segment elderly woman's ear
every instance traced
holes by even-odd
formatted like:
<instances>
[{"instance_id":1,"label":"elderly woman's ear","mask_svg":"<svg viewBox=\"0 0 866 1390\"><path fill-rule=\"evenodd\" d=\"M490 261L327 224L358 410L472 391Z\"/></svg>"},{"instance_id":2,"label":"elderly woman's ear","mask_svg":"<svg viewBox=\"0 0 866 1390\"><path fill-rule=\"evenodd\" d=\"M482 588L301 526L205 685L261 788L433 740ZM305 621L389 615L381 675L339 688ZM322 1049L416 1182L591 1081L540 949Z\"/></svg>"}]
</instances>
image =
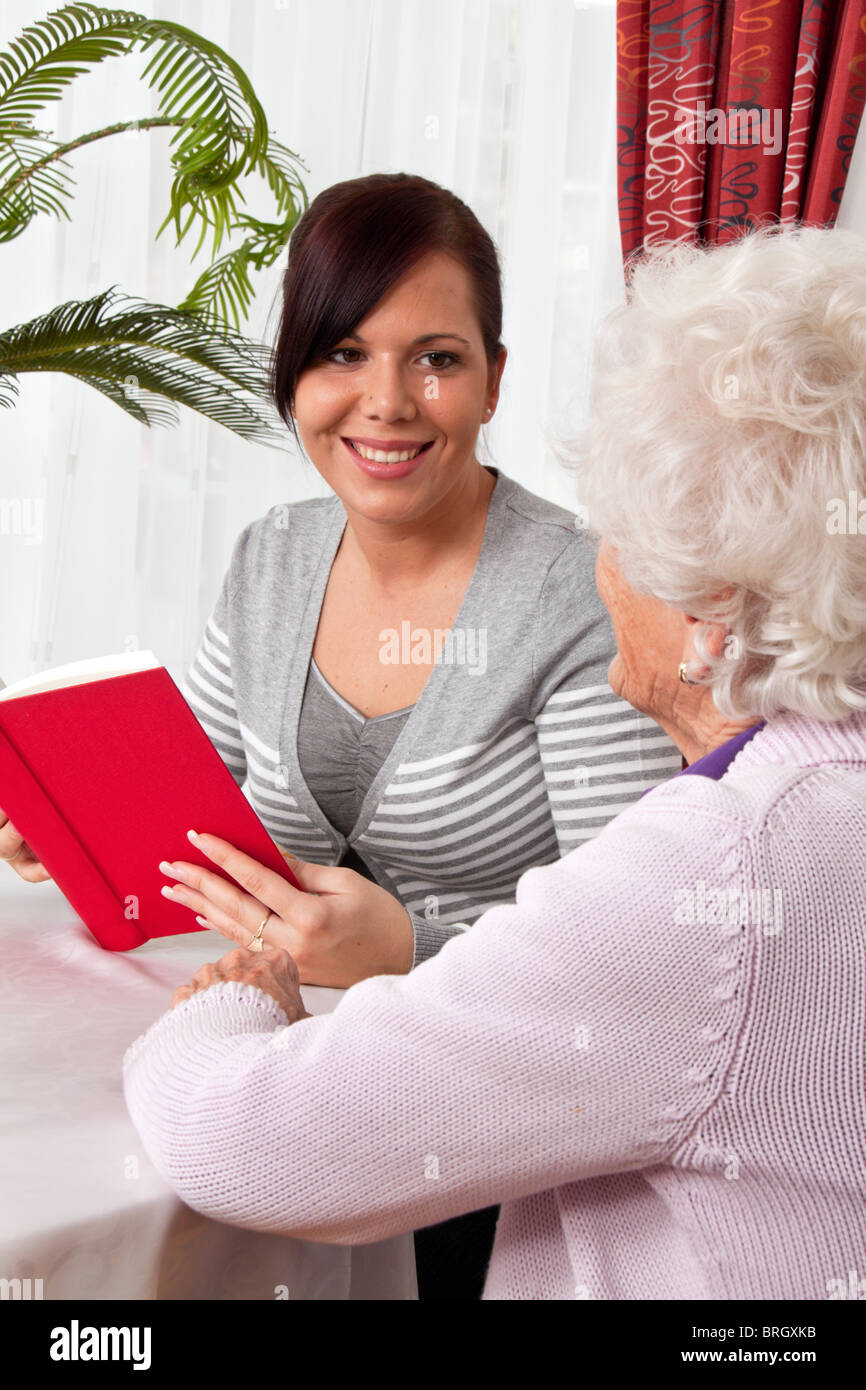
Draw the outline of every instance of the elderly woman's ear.
<instances>
[{"instance_id":1,"label":"elderly woman's ear","mask_svg":"<svg viewBox=\"0 0 866 1390\"><path fill-rule=\"evenodd\" d=\"M724 625L706 622L687 614L683 614L686 626L687 644L689 650L683 652L682 659L689 664L690 674L698 678L709 670L702 653L716 661L724 655L729 635Z\"/></svg>"}]
</instances>

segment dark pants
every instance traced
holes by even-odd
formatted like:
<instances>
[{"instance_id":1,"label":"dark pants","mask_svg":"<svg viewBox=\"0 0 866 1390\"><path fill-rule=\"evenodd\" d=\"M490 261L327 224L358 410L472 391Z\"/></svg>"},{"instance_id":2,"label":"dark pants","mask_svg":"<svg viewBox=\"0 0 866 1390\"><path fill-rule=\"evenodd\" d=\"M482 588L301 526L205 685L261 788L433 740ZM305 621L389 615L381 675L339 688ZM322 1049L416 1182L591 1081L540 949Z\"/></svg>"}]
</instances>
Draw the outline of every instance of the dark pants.
<instances>
[{"instance_id":1,"label":"dark pants","mask_svg":"<svg viewBox=\"0 0 866 1390\"><path fill-rule=\"evenodd\" d=\"M484 1285L500 1209L498 1205L450 1219L414 1232L414 1240L419 1300L470 1301L480 1300Z\"/></svg>"}]
</instances>

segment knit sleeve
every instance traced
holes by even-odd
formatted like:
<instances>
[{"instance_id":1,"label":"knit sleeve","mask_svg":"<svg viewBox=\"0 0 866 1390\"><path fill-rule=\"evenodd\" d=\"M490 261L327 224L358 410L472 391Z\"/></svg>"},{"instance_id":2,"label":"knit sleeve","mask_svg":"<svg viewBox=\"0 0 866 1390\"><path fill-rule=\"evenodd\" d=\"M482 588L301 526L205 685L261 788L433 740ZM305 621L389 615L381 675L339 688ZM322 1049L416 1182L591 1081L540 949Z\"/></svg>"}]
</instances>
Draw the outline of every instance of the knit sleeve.
<instances>
[{"instance_id":1,"label":"knit sleeve","mask_svg":"<svg viewBox=\"0 0 866 1390\"><path fill-rule=\"evenodd\" d=\"M617 652L610 618L598 594L585 540L575 535L550 567L540 598L535 635L533 713L541 762L561 855L594 838L611 819L639 799L644 792L682 770L681 752L659 725L614 694L606 678L609 666Z\"/></svg>"},{"instance_id":2,"label":"knit sleeve","mask_svg":"<svg viewBox=\"0 0 866 1390\"><path fill-rule=\"evenodd\" d=\"M467 924L443 924L408 909L414 935L414 949L413 968L437 953L446 942L469 928Z\"/></svg>"},{"instance_id":3,"label":"knit sleeve","mask_svg":"<svg viewBox=\"0 0 866 1390\"><path fill-rule=\"evenodd\" d=\"M749 992L749 939L743 928L689 925L679 897L701 881L722 885L741 876L738 836L725 819L651 804L672 788L663 786L574 855L522 875L515 904L495 907L408 975L369 978L346 991L333 1013L289 1024L270 996L247 984L224 983L198 993L158 1019L126 1052L123 1075L127 1106L151 1160L189 1207L229 1224L338 1244L363 1244L592 1176L653 1166L671 1156L720 1097L741 1031Z\"/></svg>"},{"instance_id":4,"label":"knit sleeve","mask_svg":"<svg viewBox=\"0 0 866 1390\"><path fill-rule=\"evenodd\" d=\"M244 744L239 723L232 677L230 641L229 635L231 594L236 563L247 531L235 543L231 564L226 572L216 603L208 619L196 654L179 688L217 751L240 787L248 776Z\"/></svg>"}]
</instances>

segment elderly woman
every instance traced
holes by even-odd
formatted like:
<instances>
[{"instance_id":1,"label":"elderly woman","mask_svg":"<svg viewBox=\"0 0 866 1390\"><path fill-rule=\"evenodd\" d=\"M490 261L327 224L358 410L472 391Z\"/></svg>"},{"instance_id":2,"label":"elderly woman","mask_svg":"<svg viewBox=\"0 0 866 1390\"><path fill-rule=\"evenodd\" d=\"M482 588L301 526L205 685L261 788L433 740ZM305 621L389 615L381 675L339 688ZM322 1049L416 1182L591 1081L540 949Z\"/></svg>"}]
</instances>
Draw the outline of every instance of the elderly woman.
<instances>
[{"instance_id":1,"label":"elderly woman","mask_svg":"<svg viewBox=\"0 0 866 1390\"><path fill-rule=\"evenodd\" d=\"M609 676L613 689L668 730L690 764L557 863L523 873L514 904L494 907L412 972L358 982L329 1017L305 1014L295 965L276 928L265 952L238 949L200 971L124 1058L126 1101L152 1159L190 1207L231 1223L333 1243L365 1243L501 1202L485 1299L839 1297L850 1270L866 1270L864 1025L866 940L866 546L858 523L866 490L866 244L846 232L802 229L751 235L717 249L661 248L635 268L628 304L610 317L601 336L588 443L576 456L580 496L602 543L596 573L619 643ZM265 913L321 920L323 899L301 895L207 833L197 843L243 887L245 942ZM340 892L339 869L301 865L302 882L316 894ZM220 901L213 875L186 870L198 912ZM383 920L404 908L381 890Z\"/></svg>"}]
</instances>

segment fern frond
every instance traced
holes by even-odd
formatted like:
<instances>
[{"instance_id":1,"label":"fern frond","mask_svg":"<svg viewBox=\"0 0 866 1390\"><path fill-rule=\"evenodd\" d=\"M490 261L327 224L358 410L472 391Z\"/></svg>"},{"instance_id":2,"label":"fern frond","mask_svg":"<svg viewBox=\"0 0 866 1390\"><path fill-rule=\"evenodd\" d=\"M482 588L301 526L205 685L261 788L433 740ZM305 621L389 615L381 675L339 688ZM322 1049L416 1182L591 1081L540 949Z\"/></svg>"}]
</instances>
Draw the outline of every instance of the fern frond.
<instances>
[{"instance_id":1,"label":"fern frond","mask_svg":"<svg viewBox=\"0 0 866 1390\"><path fill-rule=\"evenodd\" d=\"M197 218L214 232L214 255L227 234L234 210L233 186L241 175L252 170L269 143L266 116L249 80L238 63L214 43L182 25L166 20L152 19L132 11L81 3L70 5L25 28L6 52L0 52L0 134L13 137L30 124L36 112L60 96L70 81L103 59L137 51L151 55L142 76L156 93L159 117L179 124L172 141L173 178L167 222L173 221L179 243ZM24 204L14 206L23 216Z\"/></svg>"},{"instance_id":2,"label":"fern frond","mask_svg":"<svg viewBox=\"0 0 866 1390\"><path fill-rule=\"evenodd\" d=\"M306 191L298 175L299 157L275 140L270 138L267 149L256 159L255 172L265 179L274 198L278 213L284 213L283 221L267 222L233 210L233 230L242 229L249 234L240 245L214 262L203 272L179 307L186 311L195 313L215 324L222 322L239 329L241 318L246 316L254 294L249 272L271 265L281 254L301 214L309 205Z\"/></svg>"},{"instance_id":3,"label":"fern frond","mask_svg":"<svg viewBox=\"0 0 866 1390\"><path fill-rule=\"evenodd\" d=\"M68 161L52 154L60 147L58 142L40 132L23 130L13 137L0 132L0 243L11 241L22 233L33 217L43 212L70 220L66 202L71 199L73 181ZM51 163L43 163L47 156L51 157Z\"/></svg>"},{"instance_id":4,"label":"fern frond","mask_svg":"<svg viewBox=\"0 0 866 1390\"><path fill-rule=\"evenodd\" d=\"M254 295L249 273L274 263L308 201L299 173L300 158L269 135L264 111L244 70L216 44L182 25L80 0L27 27L0 57L0 243L14 239L40 213L66 217L73 182L65 156L87 143L125 130L133 123L123 122L83 135L64 145L33 126L34 113L61 96L72 79L105 59L139 51L149 57L142 76L155 93L158 113L136 125L176 127L170 147L173 170L169 211L157 234L173 223L178 244L197 226L193 260L211 234L211 262L177 310L134 301L109 291L88 301L71 302L0 336L0 404L10 405L18 372L60 370L89 382L141 421L159 423L173 418L167 400L178 400L250 438L272 436L253 403L266 399L266 352L238 332ZM241 181L254 173L265 180L276 205L277 221L266 221L247 215ZM214 261L220 248L237 230L245 233L243 242ZM130 399L125 376L138 377L137 395Z\"/></svg>"},{"instance_id":5,"label":"fern frond","mask_svg":"<svg viewBox=\"0 0 866 1390\"><path fill-rule=\"evenodd\" d=\"M265 179L274 198L278 213L283 214L297 207L296 195L300 199L304 211L308 206L308 197L297 171L299 165L306 169L299 156L272 137L268 141L267 148L255 160L255 171Z\"/></svg>"},{"instance_id":6,"label":"fern frond","mask_svg":"<svg viewBox=\"0 0 866 1390\"><path fill-rule=\"evenodd\" d=\"M16 378L26 372L62 371L95 387L144 424L164 424L173 420L172 403L184 404L245 438L271 444L278 442L275 413L268 408L266 378L268 350L238 334L209 327L201 319L177 309L132 299L111 288L85 301L71 301L0 335L0 399L9 404L16 389Z\"/></svg>"},{"instance_id":7,"label":"fern frond","mask_svg":"<svg viewBox=\"0 0 866 1390\"><path fill-rule=\"evenodd\" d=\"M200 218L210 212L214 229L214 254L219 248L232 213L232 186L242 174L252 169L268 143L267 119L253 88L241 67L222 49L182 25L156 19L142 24L138 41L143 52L155 49L143 75L157 92L161 115L185 121L172 139L172 158L177 170L172 187L170 219L174 221L178 242L182 240L180 219L183 208L192 208Z\"/></svg>"},{"instance_id":8,"label":"fern frond","mask_svg":"<svg viewBox=\"0 0 866 1390\"><path fill-rule=\"evenodd\" d=\"M91 4L74 4L55 12L25 28L4 53L0 51L0 128L7 128L15 122L29 122L37 111L61 96L65 87L76 77L107 57L121 55L129 50L131 36L143 17L126 10L101 8Z\"/></svg>"},{"instance_id":9,"label":"fern frond","mask_svg":"<svg viewBox=\"0 0 866 1390\"><path fill-rule=\"evenodd\" d=\"M228 324L239 330L241 318L245 317L254 296L254 290L249 275L251 259L249 246L247 242L213 262L198 278L189 293L178 307L182 311L195 314L212 324Z\"/></svg>"}]
</instances>

